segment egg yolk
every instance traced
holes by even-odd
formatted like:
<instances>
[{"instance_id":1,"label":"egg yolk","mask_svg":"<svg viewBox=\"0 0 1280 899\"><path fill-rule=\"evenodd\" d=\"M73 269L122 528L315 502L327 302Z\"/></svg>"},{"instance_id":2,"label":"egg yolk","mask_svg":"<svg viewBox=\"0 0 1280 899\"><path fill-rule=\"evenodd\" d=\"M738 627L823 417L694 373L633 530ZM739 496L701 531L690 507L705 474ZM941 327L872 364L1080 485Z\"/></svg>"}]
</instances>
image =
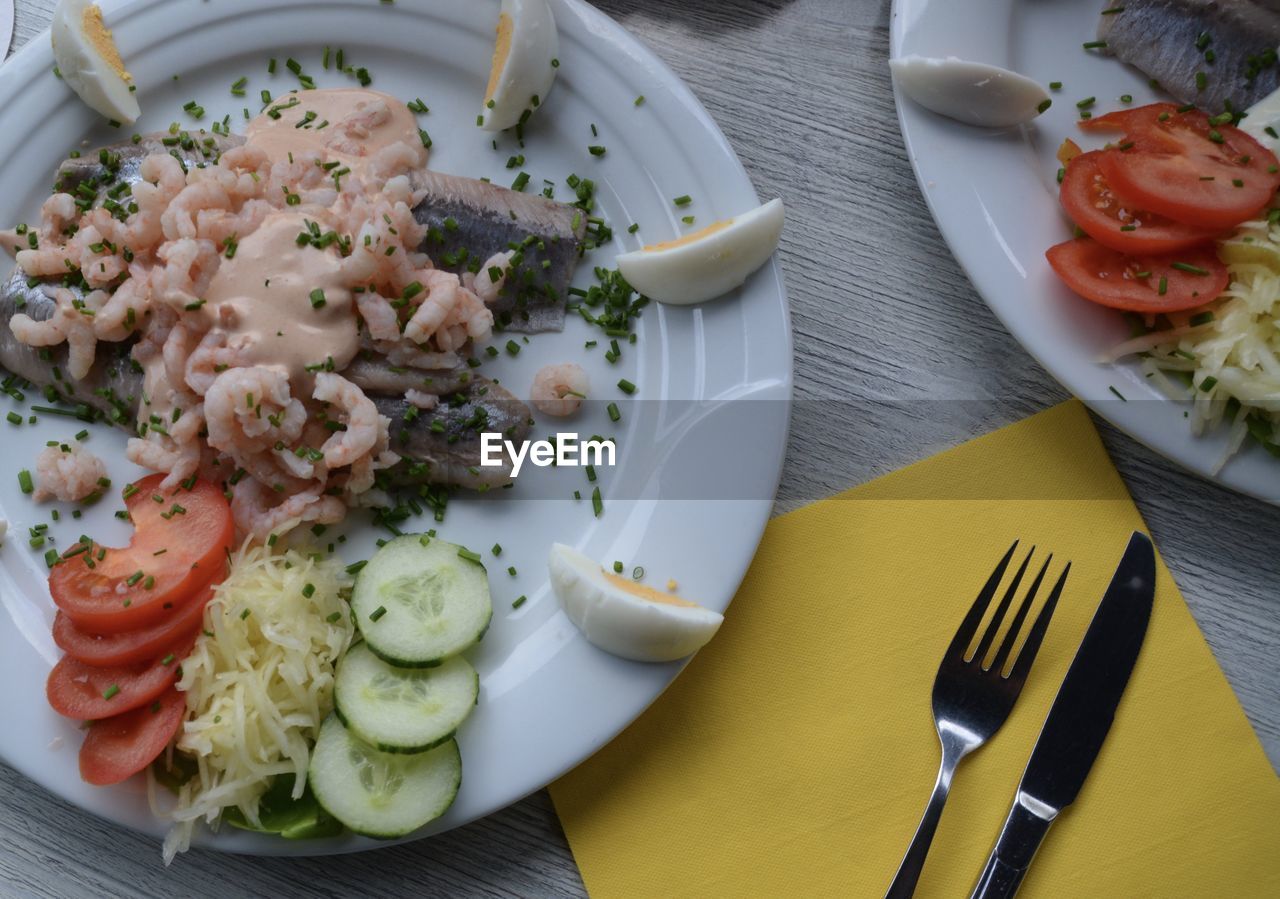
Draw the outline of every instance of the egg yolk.
<instances>
[{"instance_id":1,"label":"egg yolk","mask_svg":"<svg viewBox=\"0 0 1280 899\"><path fill-rule=\"evenodd\" d=\"M672 595L663 593L652 588L638 583L602 569L602 572L611 583L625 591L639 598L658 603L684 607L698 607L697 604Z\"/></svg>"},{"instance_id":2,"label":"egg yolk","mask_svg":"<svg viewBox=\"0 0 1280 899\"><path fill-rule=\"evenodd\" d=\"M490 76L485 96L486 101L492 99L497 89L500 78L511 49L513 30L513 24L510 16L501 12L496 31L496 42Z\"/></svg>"},{"instance_id":3,"label":"egg yolk","mask_svg":"<svg viewBox=\"0 0 1280 899\"><path fill-rule=\"evenodd\" d=\"M82 18L82 29L86 37L100 56L122 79L129 80L131 77L125 68L121 57L113 39L112 32L105 27L100 6L91 5L85 8Z\"/></svg>"},{"instance_id":4,"label":"egg yolk","mask_svg":"<svg viewBox=\"0 0 1280 899\"><path fill-rule=\"evenodd\" d=\"M715 222L697 231L673 240L645 246L644 251L658 251L667 250L687 245L724 229L735 221L731 218Z\"/></svg>"}]
</instances>

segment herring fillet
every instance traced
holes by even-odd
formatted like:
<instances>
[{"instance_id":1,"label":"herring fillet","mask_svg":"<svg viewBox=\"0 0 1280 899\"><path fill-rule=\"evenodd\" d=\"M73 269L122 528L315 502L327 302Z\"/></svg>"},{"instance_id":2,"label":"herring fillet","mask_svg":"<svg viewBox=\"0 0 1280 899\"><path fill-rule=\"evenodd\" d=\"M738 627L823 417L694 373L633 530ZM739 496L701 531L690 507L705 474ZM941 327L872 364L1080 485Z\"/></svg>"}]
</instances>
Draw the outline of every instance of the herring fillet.
<instances>
[{"instance_id":1,"label":"herring fillet","mask_svg":"<svg viewBox=\"0 0 1280 899\"><path fill-rule=\"evenodd\" d=\"M520 265L514 265L496 302L491 305L497 325L502 330L529 333L563 330L568 288L581 253L587 215L576 207L478 180L421 169L412 175L413 188L424 196L414 210L416 220L429 229L421 248L438 267L457 273L481 265L491 256L519 244Z\"/></svg>"},{"instance_id":2,"label":"herring fillet","mask_svg":"<svg viewBox=\"0 0 1280 899\"><path fill-rule=\"evenodd\" d=\"M1098 39L1106 42L1106 51L1150 76L1161 88L1182 103L1193 104L1213 115L1228 108L1241 112L1280 87L1280 67L1275 60L1280 41L1280 0L1105 0L1105 9L1118 11L1099 16ZM1203 73L1204 89L1197 85L1197 73Z\"/></svg>"},{"instance_id":3,"label":"herring fillet","mask_svg":"<svg viewBox=\"0 0 1280 899\"><path fill-rule=\"evenodd\" d=\"M403 460L386 474L394 486L429 484L479 489L501 486L510 481L511 466L480 467L480 430L502 432L508 439L523 440L533 421L528 406L503 388L461 364L456 370L423 370L394 366L382 357L365 350L341 373L362 388L390 423L391 447ZM95 363L83 380L75 381L67 373L67 344L43 348L30 347L15 339L9 323L19 311L40 322L52 316L57 306L50 293L59 280L30 279L17 265L0 287L0 366L45 391L47 401L86 406L133 434L142 402L143 374L131 355L133 340L97 343ZM163 142L172 136L162 133L102 148L114 156L111 170L99 160L99 148L62 162L55 177L58 189L74 193L81 184L137 183L142 159L152 153L175 152L186 165L214 160L221 151L242 144L242 138L200 134L189 147L169 147ZM439 405L432 411L419 411L404 400L409 388L440 397ZM458 207L460 229L470 227L471 209ZM553 225L544 221L537 226L550 236ZM498 235L491 227L485 233Z\"/></svg>"}]
</instances>

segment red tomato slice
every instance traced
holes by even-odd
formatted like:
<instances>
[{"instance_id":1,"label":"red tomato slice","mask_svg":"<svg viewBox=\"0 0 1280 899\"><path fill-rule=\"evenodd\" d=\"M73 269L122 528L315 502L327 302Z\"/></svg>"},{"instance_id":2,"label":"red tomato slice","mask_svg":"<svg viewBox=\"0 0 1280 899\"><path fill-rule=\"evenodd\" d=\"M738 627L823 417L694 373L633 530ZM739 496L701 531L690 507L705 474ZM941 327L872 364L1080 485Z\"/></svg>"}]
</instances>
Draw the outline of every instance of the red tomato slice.
<instances>
[{"instance_id":1,"label":"red tomato slice","mask_svg":"<svg viewBox=\"0 0 1280 899\"><path fill-rule=\"evenodd\" d=\"M209 586L197 592L193 598L183 601L166 617L156 624L140 630L104 635L96 635L78 628L64 612L56 613L52 631L54 641L68 656L88 665L107 667L138 664L165 654L160 651L187 635L194 635L202 624L204 607L213 595L213 587Z\"/></svg>"},{"instance_id":2,"label":"red tomato slice","mask_svg":"<svg viewBox=\"0 0 1280 899\"><path fill-rule=\"evenodd\" d=\"M46 694L50 706L61 715L78 720L98 720L121 714L150 703L174 683L182 660L190 653L195 637L191 635L170 647L163 655L138 665L107 667L90 666L65 655L52 670L46 684Z\"/></svg>"},{"instance_id":3,"label":"red tomato slice","mask_svg":"<svg viewBox=\"0 0 1280 899\"><path fill-rule=\"evenodd\" d=\"M1090 132L1109 132L1133 135L1159 123L1162 115L1166 117L1165 122L1176 115L1188 115L1197 111L1188 109L1184 114L1178 111L1184 108L1172 103L1154 103L1142 106L1116 110L1103 115L1080 121L1079 125L1082 130Z\"/></svg>"},{"instance_id":4,"label":"red tomato slice","mask_svg":"<svg viewBox=\"0 0 1280 899\"><path fill-rule=\"evenodd\" d=\"M151 703L125 713L96 721L90 726L79 754L79 763L82 779L93 785L108 785L118 783L144 769L161 754L177 732L186 713L186 696L171 687Z\"/></svg>"},{"instance_id":5,"label":"red tomato slice","mask_svg":"<svg viewBox=\"0 0 1280 899\"><path fill-rule=\"evenodd\" d=\"M65 557L50 573L50 589L54 601L78 628L97 634L113 634L150 627L166 616L169 611L224 569L224 556L232 543L234 526L229 506L221 491L211 483L199 480L188 490L159 491L162 475L152 475L136 483L126 502L136 532L127 548L107 549L100 560L98 546Z\"/></svg>"},{"instance_id":6,"label":"red tomato slice","mask_svg":"<svg viewBox=\"0 0 1280 899\"><path fill-rule=\"evenodd\" d=\"M1207 242L1219 234L1219 230L1198 228L1140 210L1115 194L1100 171L1100 159L1117 150L1087 152L1073 158L1067 166L1060 189L1060 200L1069 217L1082 229L1102 245L1122 252L1136 255L1159 254L1183 250Z\"/></svg>"},{"instance_id":7,"label":"red tomato slice","mask_svg":"<svg viewBox=\"0 0 1280 899\"><path fill-rule=\"evenodd\" d=\"M1106 247L1089 238L1079 238L1051 247L1046 254L1050 265L1070 289L1090 301L1113 308L1144 313L1180 311L1201 306L1215 299L1228 285L1230 275L1211 248L1202 248L1166 256L1127 256Z\"/></svg>"},{"instance_id":8,"label":"red tomato slice","mask_svg":"<svg viewBox=\"0 0 1280 899\"><path fill-rule=\"evenodd\" d=\"M1124 128L1125 137L1114 151L1099 158L1099 170L1114 190L1144 210L1201 228L1226 229L1257 216L1272 199L1280 182L1280 164L1275 156L1246 133L1228 124L1215 124L1197 110L1178 112L1167 103L1102 117L1094 127L1110 118L1103 128Z\"/></svg>"}]
</instances>

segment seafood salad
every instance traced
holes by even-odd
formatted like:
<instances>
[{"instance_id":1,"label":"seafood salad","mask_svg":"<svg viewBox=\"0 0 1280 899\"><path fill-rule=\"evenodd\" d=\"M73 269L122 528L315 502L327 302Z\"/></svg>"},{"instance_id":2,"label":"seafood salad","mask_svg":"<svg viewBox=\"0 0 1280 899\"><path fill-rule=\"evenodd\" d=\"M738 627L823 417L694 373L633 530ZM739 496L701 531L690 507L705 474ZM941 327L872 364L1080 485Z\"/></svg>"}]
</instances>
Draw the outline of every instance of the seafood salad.
<instances>
[{"instance_id":1,"label":"seafood salad","mask_svg":"<svg viewBox=\"0 0 1280 899\"><path fill-rule=\"evenodd\" d=\"M1 239L18 263L0 298L0 311L13 338L0 342L0 364L35 383L51 383L61 398L89 405L138 432L128 443L129 460L164 475L166 489L197 476L227 485L238 530L261 540L306 523L333 524L352 506L387 504L385 490L394 485L501 486L510 471L477 466L476 439L483 429L518 436L528 430L529 410L504 389L471 371L465 360L500 328L519 331L558 330L585 226L580 211L554 201L427 170L428 148L407 105L370 89L298 91L279 98L248 124L245 135L148 135L64 163L38 223L5 231ZM51 448L38 467L42 492L78 500L97 487L92 457ZM549 386L550 391L573 389L573 376ZM565 403L563 392L539 403Z\"/></svg>"}]
</instances>

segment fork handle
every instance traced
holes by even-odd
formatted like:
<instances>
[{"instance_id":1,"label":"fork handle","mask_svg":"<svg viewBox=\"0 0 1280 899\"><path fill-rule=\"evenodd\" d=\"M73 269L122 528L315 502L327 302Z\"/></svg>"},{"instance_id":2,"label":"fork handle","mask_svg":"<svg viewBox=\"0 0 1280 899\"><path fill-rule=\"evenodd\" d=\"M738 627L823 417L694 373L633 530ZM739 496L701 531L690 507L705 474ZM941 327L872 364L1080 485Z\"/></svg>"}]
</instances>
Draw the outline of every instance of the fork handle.
<instances>
[{"instance_id":1,"label":"fork handle","mask_svg":"<svg viewBox=\"0 0 1280 899\"><path fill-rule=\"evenodd\" d=\"M1036 803L1019 793L992 852L972 894L970 899L1012 899L1018 891L1024 877L1056 814L1046 809L1033 810Z\"/></svg>"},{"instance_id":2,"label":"fork handle","mask_svg":"<svg viewBox=\"0 0 1280 899\"><path fill-rule=\"evenodd\" d=\"M910 899L914 893L950 790L952 779L958 764L971 747L964 747L957 741L947 739L944 735L942 760L936 783L914 837L886 894L884 899Z\"/></svg>"}]
</instances>

